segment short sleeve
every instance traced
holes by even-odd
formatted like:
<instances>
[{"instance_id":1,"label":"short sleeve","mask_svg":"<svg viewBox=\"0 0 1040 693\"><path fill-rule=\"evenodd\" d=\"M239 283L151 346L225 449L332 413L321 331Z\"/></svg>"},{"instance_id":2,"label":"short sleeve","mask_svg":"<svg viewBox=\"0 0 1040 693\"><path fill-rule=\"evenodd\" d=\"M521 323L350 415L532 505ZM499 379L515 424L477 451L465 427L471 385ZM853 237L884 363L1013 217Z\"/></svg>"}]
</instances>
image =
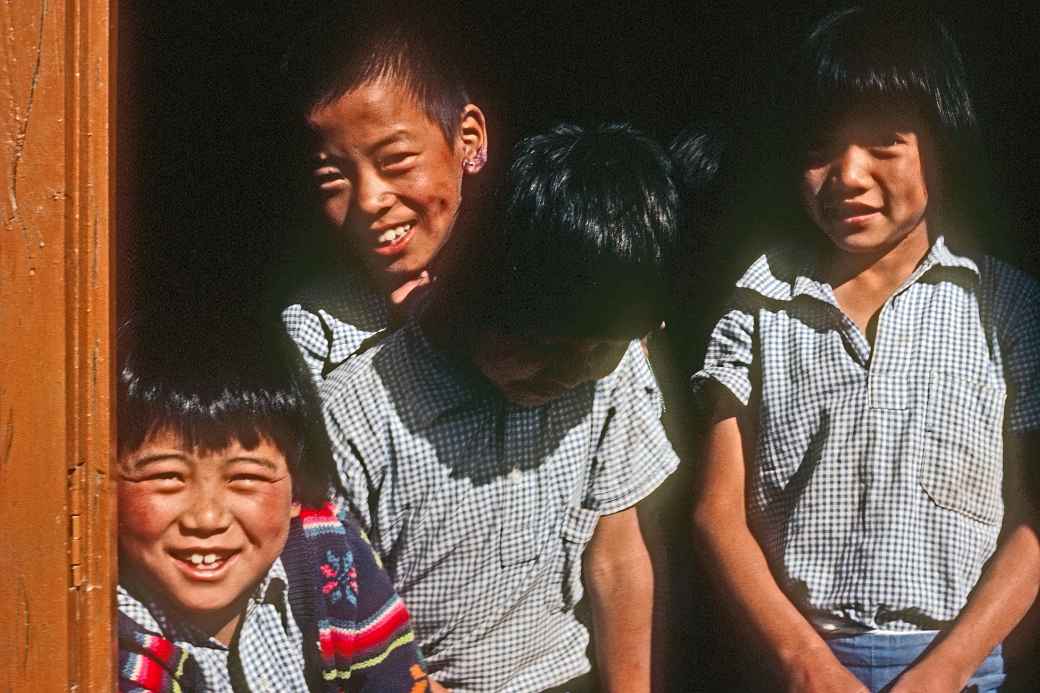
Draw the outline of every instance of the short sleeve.
<instances>
[{"instance_id":1,"label":"short sleeve","mask_svg":"<svg viewBox=\"0 0 1040 693\"><path fill-rule=\"evenodd\" d=\"M1040 430L1040 283L1022 274L1021 279L1025 284L1008 321L1003 342L1005 364L1004 368L1008 383L1009 396L1006 419L1008 431L1017 433Z\"/></svg>"},{"instance_id":2,"label":"short sleeve","mask_svg":"<svg viewBox=\"0 0 1040 693\"><path fill-rule=\"evenodd\" d=\"M614 374L609 391L596 396L607 398L603 427L599 433L584 507L604 515L621 511L634 505L658 487L678 467L678 458L666 436L661 419L663 410L660 391L638 341L632 341Z\"/></svg>"},{"instance_id":3,"label":"short sleeve","mask_svg":"<svg viewBox=\"0 0 1040 693\"><path fill-rule=\"evenodd\" d=\"M743 306L736 306L728 311L715 326L710 336L703 367L691 377L691 386L694 396L699 396L705 384L710 381L715 381L726 387L743 405L747 405L751 397L752 389L751 371L753 359L753 343L754 315Z\"/></svg>"},{"instance_id":4,"label":"short sleeve","mask_svg":"<svg viewBox=\"0 0 1040 693\"><path fill-rule=\"evenodd\" d=\"M282 322L286 332L297 346L310 373L315 383L320 385L323 379L323 373L330 347L330 343L323 324L319 316L306 310L299 304L293 304L283 310L281 316Z\"/></svg>"}]
</instances>

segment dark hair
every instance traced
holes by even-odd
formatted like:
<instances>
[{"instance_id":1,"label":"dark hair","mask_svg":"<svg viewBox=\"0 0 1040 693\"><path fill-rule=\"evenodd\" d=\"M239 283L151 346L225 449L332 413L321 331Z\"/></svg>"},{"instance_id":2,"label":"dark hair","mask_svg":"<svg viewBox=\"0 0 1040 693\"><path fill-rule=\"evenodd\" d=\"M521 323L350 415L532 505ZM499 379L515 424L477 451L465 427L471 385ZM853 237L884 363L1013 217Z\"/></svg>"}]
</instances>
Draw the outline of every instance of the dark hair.
<instances>
[{"instance_id":1,"label":"dark hair","mask_svg":"<svg viewBox=\"0 0 1040 693\"><path fill-rule=\"evenodd\" d=\"M465 291L445 294L469 324L521 335L596 338L641 336L660 324L670 292L680 213L679 199L668 155L656 142L626 124L608 124L588 129L563 123L545 133L526 138L517 144L500 201L496 223L468 247L470 261L446 280L465 287Z\"/></svg>"},{"instance_id":2,"label":"dark hair","mask_svg":"<svg viewBox=\"0 0 1040 693\"><path fill-rule=\"evenodd\" d=\"M723 160L730 138L729 133L721 127L713 124L702 124L685 127L675 136L667 148L673 161L685 208L686 236L684 245L700 245L702 233L719 221L727 202L723 193L724 186L722 170Z\"/></svg>"},{"instance_id":3,"label":"dark hair","mask_svg":"<svg viewBox=\"0 0 1040 693\"><path fill-rule=\"evenodd\" d=\"M295 116L305 115L314 109L331 103L354 89L381 79L392 79L405 87L430 119L438 124L449 143L456 135L462 110L470 100L458 67L456 46L450 45L448 37L453 33L444 12L421 11L423 3L406 2L390 13L382 3L363 2L336 4L315 18L295 40L283 62L283 71L289 91L289 105Z\"/></svg>"},{"instance_id":4,"label":"dark hair","mask_svg":"<svg viewBox=\"0 0 1040 693\"><path fill-rule=\"evenodd\" d=\"M799 150L792 155L804 157L806 139L849 112L869 113L881 109L901 109L923 119L934 142L934 161L925 161L930 188L942 190L937 211L954 226L979 221L977 211L970 208L987 189L983 173L986 164L961 53L947 28L933 15L905 4L878 3L867 7L851 7L832 12L817 23L801 47L790 97L789 132L798 133L793 142Z\"/></svg>"},{"instance_id":5,"label":"dark hair","mask_svg":"<svg viewBox=\"0 0 1040 693\"><path fill-rule=\"evenodd\" d=\"M134 451L156 432L168 431L182 439L184 445L204 451L220 451L236 440L244 447L252 450L264 437L273 443L285 456L292 477L295 499L306 504L319 504L326 499L333 478L329 447L312 383L296 349L275 323L262 325L245 318L230 317L193 319L180 314L175 321L157 314L149 317L138 316L120 328L117 397L118 447L120 455Z\"/></svg>"}]
</instances>

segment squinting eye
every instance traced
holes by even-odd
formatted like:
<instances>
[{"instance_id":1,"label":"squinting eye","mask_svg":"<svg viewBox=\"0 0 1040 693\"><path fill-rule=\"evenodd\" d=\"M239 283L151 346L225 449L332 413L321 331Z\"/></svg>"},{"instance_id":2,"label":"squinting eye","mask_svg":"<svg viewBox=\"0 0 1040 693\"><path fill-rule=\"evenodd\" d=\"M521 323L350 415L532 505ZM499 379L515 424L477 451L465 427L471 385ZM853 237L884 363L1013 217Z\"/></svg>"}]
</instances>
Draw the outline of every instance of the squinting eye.
<instances>
[{"instance_id":1,"label":"squinting eye","mask_svg":"<svg viewBox=\"0 0 1040 693\"><path fill-rule=\"evenodd\" d=\"M184 483L184 479L180 472L160 472L148 476L141 480L150 483L164 489L170 489L178 487Z\"/></svg>"},{"instance_id":2,"label":"squinting eye","mask_svg":"<svg viewBox=\"0 0 1040 693\"><path fill-rule=\"evenodd\" d=\"M874 136L869 144L872 147L880 149L887 149L901 144L903 140L897 132L879 132Z\"/></svg>"},{"instance_id":3,"label":"squinting eye","mask_svg":"<svg viewBox=\"0 0 1040 693\"><path fill-rule=\"evenodd\" d=\"M229 484L232 488L240 490L252 490L263 484L271 482L271 480L264 476L249 474L241 474L230 477Z\"/></svg>"},{"instance_id":4,"label":"squinting eye","mask_svg":"<svg viewBox=\"0 0 1040 693\"><path fill-rule=\"evenodd\" d=\"M408 165L417 154L410 152L403 152L399 153L389 154L379 159L379 164L381 168L390 170L403 168Z\"/></svg>"},{"instance_id":5,"label":"squinting eye","mask_svg":"<svg viewBox=\"0 0 1040 693\"><path fill-rule=\"evenodd\" d=\"M337 169L329 167L324 167L313 172L313 179L319 190L324 191L335 191L346 188L350 185L350 181Z\"/></svg>"}]
</instances>

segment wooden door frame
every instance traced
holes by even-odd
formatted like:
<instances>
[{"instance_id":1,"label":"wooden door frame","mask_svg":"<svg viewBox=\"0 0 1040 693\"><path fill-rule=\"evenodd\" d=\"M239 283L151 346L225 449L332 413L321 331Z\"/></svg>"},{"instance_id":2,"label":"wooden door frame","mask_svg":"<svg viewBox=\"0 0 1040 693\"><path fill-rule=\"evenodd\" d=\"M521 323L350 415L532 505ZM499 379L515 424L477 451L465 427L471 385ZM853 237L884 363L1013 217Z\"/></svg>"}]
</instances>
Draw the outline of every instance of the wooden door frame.
<instances>
[{"instance_id":1,"label":"wooden door frame","mask_svg":"<svg viewBox=\"0 0 1040 693\"><path fill-rule=\"evenodd\" d=\"M113 690L116 649L113 628L116 567L113 468L113 251L115 7L106 0L14 0L0 5L0 98L0 122L5 132L1 203L4 224L0 238L0 576L0 600L7 605L0 615L0 690Z\"/></svg>"}]
</instances>

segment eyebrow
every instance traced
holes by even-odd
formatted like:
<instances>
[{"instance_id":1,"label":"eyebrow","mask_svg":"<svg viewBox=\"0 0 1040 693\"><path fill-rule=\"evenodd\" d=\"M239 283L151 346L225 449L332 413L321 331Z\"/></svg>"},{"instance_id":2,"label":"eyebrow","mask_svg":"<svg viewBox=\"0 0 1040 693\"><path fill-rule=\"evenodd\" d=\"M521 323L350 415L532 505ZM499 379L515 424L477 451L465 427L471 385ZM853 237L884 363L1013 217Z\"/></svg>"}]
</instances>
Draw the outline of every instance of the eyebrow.
<instances>
[{"instance_id":1,"label":"eyebrow","mask_svg":"<svg viewBox=\"0 0 1040 693\"><path fill-rule=\"evenodd\" d=\"M255 464L271 471L278 471L277 466L271 461L261 457L254 457L246 455L240 455L227 460L226 464L243 463Z\"/></svg>"},{"instance_id":2,"label":"eyebrow","mask_svg":"<svg viewBox=\"0 0 1040 693\"><path fill-rule=\"evenodd\" d=\"M170 459L175 459L179 461L186 461L185 456L178 452L169 451L151 454L137 459L132 462L131 468L135 470L143 468L154 463Z\"/></svg>"}]
</instances>

